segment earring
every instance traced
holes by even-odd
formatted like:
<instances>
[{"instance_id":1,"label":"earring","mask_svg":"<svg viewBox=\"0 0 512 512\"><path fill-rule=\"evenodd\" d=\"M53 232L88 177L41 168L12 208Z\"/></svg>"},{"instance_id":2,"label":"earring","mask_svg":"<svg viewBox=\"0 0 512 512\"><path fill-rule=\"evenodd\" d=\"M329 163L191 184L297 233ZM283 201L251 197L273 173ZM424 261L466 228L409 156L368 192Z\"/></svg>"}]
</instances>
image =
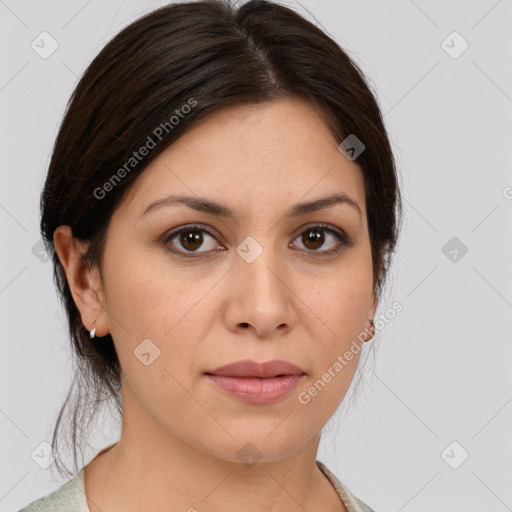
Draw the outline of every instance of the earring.
<instances>
[{"instance_id":1,"label":"earring","mask_svg":"<svg viewBox=\"0 0 512 512\"><path fill-rule=\"evenodd\" d=\"M90 337L92 340L95 336L96 330L96 328L92 328L94 329L90 330ZM94 320L92 323L93 323L96 321Z\"/></svg>"}]
</instances>

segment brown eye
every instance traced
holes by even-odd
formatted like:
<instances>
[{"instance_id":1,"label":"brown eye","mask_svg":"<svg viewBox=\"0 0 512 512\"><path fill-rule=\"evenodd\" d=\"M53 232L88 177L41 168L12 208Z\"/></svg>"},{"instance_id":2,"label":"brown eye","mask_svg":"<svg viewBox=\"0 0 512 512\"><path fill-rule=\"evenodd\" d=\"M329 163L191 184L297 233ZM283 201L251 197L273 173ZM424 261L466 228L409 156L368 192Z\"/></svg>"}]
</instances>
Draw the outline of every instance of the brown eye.
<instances>
[{"instance_id":1,"label":"brown eye","mask_svg":"<svg viewBox=\"0 0 512 512\"><path fill-rule=\"evenodd\" d=\"M331 255L340 252L342 248L354 246L354 242L349 239L345 234L327 226L322 224L308 227L299 237L304 248L308 252L317 252L323 255ZM330 239L335 242L330 244L332 248L321 249Z\"/></svg>"},{"instance_id":2,"label":"brown eye","mask_svg":"<svg viewBox=\"0 0 512 512\"><path fill-rule=\"evenodd\" d=\"M224 250L224 247L218 243L214 235L207 228L196 226L186 226L173 232L164 238L164 242L168 245L167 249L181 257L197 257L215 252L215 250ZM336 254L344 248L353 246L354 242L343 233L327 225L322 224L310 226L299 235L296 240L300 239L300 243L304 246L298 248L308 253L320 256L327 256ZM326 245L328 245L327 249L321 249ZM205 250L198 250L201 248Z\"/></svg>"},{"instance_id":3,"label":"brown eye","mask_svg":"<svg viewBox=\"0 0 512 512\"><path fill-rule=\"evenodd\" d=\"M184 248L191 251L195 251L201 246L203 242L203 238L202 233L198 230L194 230L192 231L187 231L181 232L178 236L179 241Z\"/></svg>"},{"instance_id":4,"label":"brown eye","mask_svg":"<svg viewBox=\"0 0 512 512\"><path fill-rule=\"evenodd\" d=\"M214 235L204 228L189 226L174 232L167 236L164 240L166 244L170 244L169 249L173 252L185 257L190 255L186 253L206 253L213 249L219 247L219 245L214 237ZM206 246L206 250L199 250L200 248Z\"/></svg>"},{"instance_id":5,"label":"brown eye","mask_svg":"<svg viewBox=\"0 0 512 512\"><path fill-rule=\"evenodd\" d=\"M306 231L302 236L302 241L307 248L313 250L317 250L321 248L324 243L325 239L325 234L320 231L322 230L314 229Z\"/></svg>"}]
</instances>

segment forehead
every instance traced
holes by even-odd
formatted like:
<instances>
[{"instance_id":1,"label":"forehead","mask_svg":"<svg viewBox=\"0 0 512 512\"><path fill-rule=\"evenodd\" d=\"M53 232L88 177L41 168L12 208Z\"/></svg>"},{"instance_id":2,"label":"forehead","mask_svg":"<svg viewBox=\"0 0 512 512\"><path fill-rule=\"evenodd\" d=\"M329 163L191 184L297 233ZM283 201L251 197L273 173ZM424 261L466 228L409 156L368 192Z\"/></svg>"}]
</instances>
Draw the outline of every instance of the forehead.
<instances>
[{"instance_id":1,"label":"forehead","mask_svg":"<svg viewBox=\"0 0 512 512\"><path fill-rule=\"evenodd\" d=\"M348 160L338 148L338 144L322 116L309 102L296 98L285 98L256 105L239 105L223 109L202 120L166 149L147 167L135 181L123 202L124 207L142 212L148 203L171 193L201 196L230 204L235 211L246 211L271 204L284 209L290 203L341 192L354 199L364 212L364 183L361 170L356 163Z\"/></svg>"}]
</instances>

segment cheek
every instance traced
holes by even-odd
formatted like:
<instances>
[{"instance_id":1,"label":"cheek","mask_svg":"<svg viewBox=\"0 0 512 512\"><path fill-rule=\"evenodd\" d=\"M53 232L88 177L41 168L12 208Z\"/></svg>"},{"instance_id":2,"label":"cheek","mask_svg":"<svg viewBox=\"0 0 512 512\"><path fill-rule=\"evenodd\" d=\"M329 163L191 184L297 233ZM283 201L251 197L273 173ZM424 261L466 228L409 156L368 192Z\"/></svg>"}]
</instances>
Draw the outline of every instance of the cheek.
<instances>
[{"instance_id":1,"label":"cheek","mask_svg":"<svg viewBox=\"0 0 512 512\"><path fill-rule=\"evenodd\" d=\"M173 266L153 250L129 253L116 261L111 258L107 286L109 311L116 321L123 324L126 331L122 336L126 336L127 331L132 338L154 337L156 339L166 338L170 331L175 328L179 328L180 319L186 316L198 301L201 290L197 285L197 277L191 273L185 274Z\"/></svg>"},{"instance_id":2,"label":"cheek","mask_svg":"<svg viewBox=\"0 0 512 512\"><path fill-rule=\"evenodd\" d=\"M368 311L371 301L372 286L371 281L372 273L360 268L355 268L347 266L341 270L330 273L328 277L318 281L318 286L311 288L304 287L301 296L305 303L318 318L320 323L328 334L327 339L331 340L333 344L339 348L341 343L349 337L359 334L359 330L366 328Z\"/></svg>"},{"instance_id":3,"label":"cheek","mask_svg":"<svg viewBox=\"0 0 512 512\"><path fill-rule=\"evenodd\" d=\"M301 389L304 393L299 399L300 403L321 415L321 408L333 413L345 395L351 383L358 365L362 350L361 334L368 325L368 311L371 301L372 283L371 262L368 254L359 254L347 261L338 270L331 272L328 279L324 278L318 281L319 285L315 287L304 287L301 296L311 312L305 314L309 315L310 337L316 341L314 373L306 386Z\"/></svg>"},{"instance_id":4,"label":"cheek","mask_svg":"<svg viewBox=\"0 0 512 512\"><path fill-rule=\"evenodd\" d=\"M126 372L133 371L137 374L145 371L152 385L171 385L173 380L169 373L184 382L194 370L194 363L197 358L198 346L206 334L214 309L206 307L210 299L206 297L208 290L214 286L215 282L211 275L199 277L197 272L184 272L169 264L162 264L161 258L150 258L150 252L136 253L109 267L107 287L108 310L111 331L122 366ZM154 360L149 367L145 367L138 354L149 353L146 359ZM150 383L140 382L145 386Z\"/></svg>"},{"instance_id":5,"label":"cheek","mask_svg":"<svg viewBox=\"0 0 512 512\"><path fill-rule=\"evenodd\" d=\"M316 341L311 347L313 354L302 354L315 361L310 376L299 391L297 398L299 405L310 418L315 418L315 422L319 427L332 416L347 393L357 368L362 350L362 342L358 338L365 326L370 294L363 281L344 279L334 279L325 283L323 288L305 297L305 302L314 313L309 326L316 326L315 330L310 330L310 337Z\"/></svg>"}]
</instances>

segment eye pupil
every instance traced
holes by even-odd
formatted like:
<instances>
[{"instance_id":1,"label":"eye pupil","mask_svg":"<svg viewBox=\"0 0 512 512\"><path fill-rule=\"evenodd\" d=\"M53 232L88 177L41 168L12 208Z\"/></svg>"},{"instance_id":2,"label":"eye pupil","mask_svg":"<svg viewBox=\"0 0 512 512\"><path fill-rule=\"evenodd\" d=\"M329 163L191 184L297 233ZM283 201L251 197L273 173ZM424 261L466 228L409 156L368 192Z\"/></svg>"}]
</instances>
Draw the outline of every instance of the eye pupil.
<instances>
[{"instance_id":1,"label":"eye pupil","mask_svg":"<svg viewBox=\"0 0 512 512\"><path fill-rule=\"evenodd\" d=\"M317 249L323 245L325 236L321 230L312 229L304 233L305 239L303 238L304 245L309 248L313 249ZM310 246L311 242L313 245L313 247Z\"/></svg>"},{"instance_id":2,"label":"eye pupil","mask_svg":"<svg viewBox=\"0 0 512 512\"><path fill-rule=\"evenodd\" d=\"M340 252L342 247L349 247L353 245L347 237L342 235L325 225L318 225L307 228L301 233L300 238L303 245L302 252L307 251L311 254L331 256ZM222 247L216 246L213 251L201 251L201 247L205 242L205 234L215 241L216 237L213 233L206 229L194 226L190 226L187 228L169 235L165 238L165 242L169 244L169 250L179 255L184 257L188 256L192 257L192 253L196 253L196 257L202 255L208 255L223 249ZM329 234L337 239L336 247L329 250L321 250L326 241L326 234ZM293 247L294 243L290 243L288 247ZM181 248L173 245L175 244L181 246Z\"/></svg>"},{"instance_id":3,"label":"eye pupil","mask_svg":"<svg viewBox=\"0 0 512 512\"><path fill-rule=\"evenodd\" d=\"M192 251L198 249L202 245L203 241L203 236L201 232L197 230L191 230L180 233L180 243L188 250Z\"/></svg>"}]
</instances>

